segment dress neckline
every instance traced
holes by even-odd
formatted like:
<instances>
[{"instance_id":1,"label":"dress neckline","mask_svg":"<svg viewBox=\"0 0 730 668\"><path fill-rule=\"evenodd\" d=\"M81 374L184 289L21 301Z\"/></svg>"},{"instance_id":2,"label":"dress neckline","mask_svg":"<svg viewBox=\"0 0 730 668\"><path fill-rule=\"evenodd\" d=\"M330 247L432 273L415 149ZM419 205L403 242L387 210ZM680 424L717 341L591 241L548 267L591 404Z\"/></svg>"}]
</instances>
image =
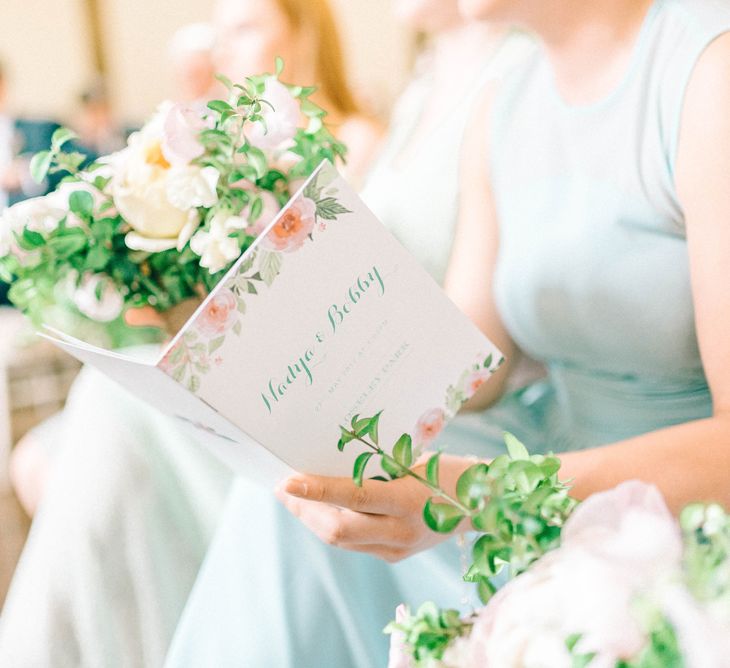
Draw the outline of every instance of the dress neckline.
<instances>
[{"instance_id":1,"label":"dress neckline","mask_svg":"<svg viewBox=\"0 0 730 668\"><path fill-rule=\"evenodd\" d=\"M621 97L622 93L627 89L635 77L649 45L649 36L660 10L664 4L664 0L655 0L649 8L643 20L637 37L632 48L632 52L627 66L621 78L611 91L601 98L593 102L576 104L567 102L558 88L553 70L547 58L544 59L543 64L547 71L548 85L548 90L554 104L566 113L581 114L599 112L610 106Z\"/></svg>"}]
</instances>

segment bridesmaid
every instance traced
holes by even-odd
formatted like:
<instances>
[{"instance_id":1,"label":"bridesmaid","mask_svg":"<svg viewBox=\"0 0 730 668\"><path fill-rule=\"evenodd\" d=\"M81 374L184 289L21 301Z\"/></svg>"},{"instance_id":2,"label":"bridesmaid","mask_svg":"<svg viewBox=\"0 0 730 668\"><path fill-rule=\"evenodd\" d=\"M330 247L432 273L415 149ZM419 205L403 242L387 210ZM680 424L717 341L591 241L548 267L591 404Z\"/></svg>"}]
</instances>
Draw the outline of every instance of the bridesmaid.
<instances>
[{"instance_id":1,"label":"bridesmaid","mask_svg":"<svg viewBox=\"0 0 730 668\"><path fill-rule=\"evenodd\" d=\"M474 454L487 458L498 452L498 443L478 431L509 415L522 426L520 433L533 450L563 451L564 476L575 480L574 494L580 498L635 477L658 485L675 511L696 498L730 504L730 358L726 334L730 327L730 298L725 273L730 261L730 192L726 180L730 165L730 5L709 0L461 0L464 10L481 18L514 23L538 35L541 50L487 96L465 142L460 223L447 285L462 306L509 355L517 342L548 366L548 377L528 396L501 395L505 373L487 385L480 403L500 402L474 422ZM384 484L372 481L359 490L347 479L296 476L276 492L299 522L285 523L268 496L238 488L196 587L169 657L167 666L383 666L387 644L380 631L397 601L453 603L460 597L458 558L423 525L420 512L428 494L409 479ZM453 455L444 461L442 471L451 482L472 462Z\"/></svg>"},{"instance_id":2,"label":"bridesmaid","mask_svg":"<svg viewBox=\"0 0 730 668\"><path fill-rule=\"evenodd\" d=\"M158 413L93 370L86 369L75 385L66 409L55 422L30 436L41 442L47 440L56 453L48 484L27 493L44 494L0 619L0 665L33 668L90 666L159 668L221 512L232 476L182 425ZM216 11L217 47L214 54L216 68L238 81L248 74L272 70L276 53L286 57L285 81L320 84L318 101L334 114L335 132L351 145L353 176L360 174L379 138L380 128L363 111L348 87L333 15L326 0L221 0Z\"/></svg>"}]
</instances>

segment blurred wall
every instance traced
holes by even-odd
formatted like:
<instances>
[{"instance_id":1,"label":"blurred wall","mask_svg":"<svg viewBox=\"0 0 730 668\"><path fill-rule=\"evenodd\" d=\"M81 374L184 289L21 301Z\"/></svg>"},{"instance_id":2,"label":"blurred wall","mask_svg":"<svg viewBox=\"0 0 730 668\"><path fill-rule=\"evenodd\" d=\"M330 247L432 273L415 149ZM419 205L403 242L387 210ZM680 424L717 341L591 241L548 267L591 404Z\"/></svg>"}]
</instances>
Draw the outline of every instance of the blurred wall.
<instances>
[{"instance_id":1,"label":"blurred wall","mask_svg":"<svg viewBox=\"0 0 730 668\"><path fill-rule=\"evenodd\" d=\"M11 80L11 108L19 113L35 116L50 116L68 119L75 107L75 98L92 75L92 47L83 0L0 0L0 56L7 64ZM100 8L110 88L116 112L120 119L133 123L143 120L160 100L171 95L167 49L170 37L181 25L209 18L214 0L97 0ZM410 56L410 40L389 17L389 0L333 0L341 24L353 81L358 89L380 110L386 109L404 81Z\"/></svg>"},{"instance_id":2,"label":"blurred wall","mask_svg":"<svg viewBox=\"0 0 730 668\"><path fill-rule=\"evenodd\" d=\"M91 42L89 38L83 0L0 0L0 58L6 66L10 85L10 107L18 113L34 116L65 116L74 110L75 97L93 72Z\"/></svg>"}]
</instances>

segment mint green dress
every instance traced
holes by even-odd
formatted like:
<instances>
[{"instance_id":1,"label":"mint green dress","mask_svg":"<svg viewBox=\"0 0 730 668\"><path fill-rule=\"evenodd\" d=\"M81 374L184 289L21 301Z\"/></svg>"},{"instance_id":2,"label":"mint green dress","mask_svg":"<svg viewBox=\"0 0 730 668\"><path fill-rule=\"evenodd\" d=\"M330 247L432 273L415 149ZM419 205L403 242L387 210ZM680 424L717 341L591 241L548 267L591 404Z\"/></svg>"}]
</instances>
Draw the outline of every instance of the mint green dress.
<instances>
[{"instance_id":1,"label":"mint green dress","mask_svg":"<svg viewBox=\"0 0 730 668\"><path fill-rule=\"evenodd\" d=\"M548 378L506 397L491 410L457 421L442 437L442 445L488 458L501 450L499 432L508 427L536 451L586 448L711 415L711 399L699 355L694 321L683 213L676 194L673 175L683 95L697 59L712 40L730 29L730 4L709 0L657 0L647 15L626 76L612 94L597 104L578 108L565 105L556 90L551 70L542 53L537 53L504 84L493 117L492 170L502 235L494 292L504 321L518 344L548 367ZM400 601L416 604L429 599L452 606L466 603L459 549L451 542L391 566L370 557L324 546L265 492L238 482L178 629L167 663L168 668L232 667L369 668L386 665L388 640L381 631Z\"/></svg>"}]
</instances>

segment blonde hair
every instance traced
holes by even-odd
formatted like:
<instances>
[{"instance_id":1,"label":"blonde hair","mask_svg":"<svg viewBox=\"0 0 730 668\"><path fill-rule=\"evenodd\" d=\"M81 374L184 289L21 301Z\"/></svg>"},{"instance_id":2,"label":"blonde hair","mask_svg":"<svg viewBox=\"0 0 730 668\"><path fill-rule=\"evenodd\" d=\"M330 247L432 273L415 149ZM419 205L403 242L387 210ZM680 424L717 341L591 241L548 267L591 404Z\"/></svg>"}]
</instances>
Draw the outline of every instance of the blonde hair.
<instances>
[{"instance_id":1,"label":"blonde hair","mask_svg":"<svg viewBox=\"0 0 730 668\"><path fill-rule=\"evenodd\" d=\"M314 68L316 79L315 83L324 97L331 106L330 110L340 117L361 114L362 110L352 93L347 80L343 51L332 9L328 0L275 0L294 31L310 37L314 46L315 54Z\"/></svg>"}]
</instances>

